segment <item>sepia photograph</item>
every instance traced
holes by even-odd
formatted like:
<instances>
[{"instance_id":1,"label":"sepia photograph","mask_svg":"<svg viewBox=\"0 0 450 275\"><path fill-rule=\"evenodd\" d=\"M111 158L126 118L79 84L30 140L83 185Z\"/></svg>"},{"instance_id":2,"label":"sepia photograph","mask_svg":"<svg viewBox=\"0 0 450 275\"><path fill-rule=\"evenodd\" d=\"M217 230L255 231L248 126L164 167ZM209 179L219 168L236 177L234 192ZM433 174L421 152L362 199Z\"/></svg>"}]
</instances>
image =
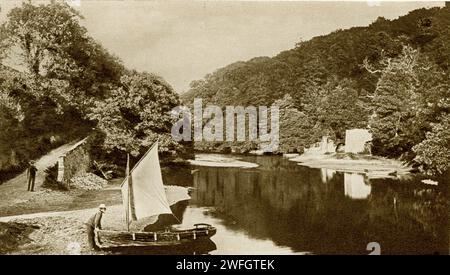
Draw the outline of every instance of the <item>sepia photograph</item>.
<instances>
[{"instance_id":1,"label":"sepia photograph","mask_svg":"<svg viewBox=\"0 0 450 275\"><path fill-rule=\"evenodd\" d=\"M189 257L170 265L172 269L210 271L215 269L276 270L281 263L266 257L272 255L450 255L450 1L294 1L250 0L0 0L0 255L175 255ZM247 255L246 260L227 260L226 255ZM215 255L213 261L205 260L199 255Z\"/></svg>"}]
</instances>

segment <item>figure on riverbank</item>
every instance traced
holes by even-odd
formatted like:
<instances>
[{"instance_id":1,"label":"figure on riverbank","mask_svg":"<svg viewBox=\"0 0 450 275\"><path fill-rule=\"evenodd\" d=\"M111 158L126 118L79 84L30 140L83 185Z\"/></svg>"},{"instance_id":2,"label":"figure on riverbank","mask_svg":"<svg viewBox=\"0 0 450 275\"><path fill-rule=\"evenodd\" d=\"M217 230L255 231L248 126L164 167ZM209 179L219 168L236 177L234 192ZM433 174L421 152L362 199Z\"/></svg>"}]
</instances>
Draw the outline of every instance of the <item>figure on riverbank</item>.
<instances>
[{"instance_id":1,"label":"figure on riverbank","mask_svg":"<svg viewBox=\"0 0 450 275\"><path fill-rule=\"evenodd\" d=\"M29 166L27 173L28 189L26 190L33 192L34 190L35 181L36 173L38 169L36 168L35 163L34 161L30 161Z\"/></svg>"},{"instance_id":2,"label":"figure on riverbank","mask_svg":"<svg viewBox=\"0 0 450 275\"><path fill-rule=\"evenodd\" d=\"M89 219L86 223L86 228L88 240L89 247L92 249L98 250L98 248L96 244L95 243L95 235L94 231L97 227L97 229L102 229L101 222L102 217L106 210L106 208L105 204L100 204L98 212L89 218Z\"/></svg>"}]
</instances>

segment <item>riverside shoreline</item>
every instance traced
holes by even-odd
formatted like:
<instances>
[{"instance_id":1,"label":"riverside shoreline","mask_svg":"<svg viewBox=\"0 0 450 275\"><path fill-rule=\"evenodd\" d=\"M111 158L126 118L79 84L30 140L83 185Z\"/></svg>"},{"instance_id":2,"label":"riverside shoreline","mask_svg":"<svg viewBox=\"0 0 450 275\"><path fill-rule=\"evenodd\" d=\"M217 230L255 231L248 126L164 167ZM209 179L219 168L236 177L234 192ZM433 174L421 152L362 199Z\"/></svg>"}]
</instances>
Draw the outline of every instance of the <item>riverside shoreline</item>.
<instances>
[{"instance_id":1,"label":"riverside shoreline","mask_svg":"<svg viewBox=\"0 0 450 275\"><path fill-rule=\"evenodd\" d=\"M304 154L302 155L287 157L291 161L296 162L300 165L312 168L323 168L332 169L341 172L365 173L369 178L390 178L401 177L409 175L412 173L413 168L397 160L374 156L363 155L333 154Z\"/></svg>"}]
</instances>

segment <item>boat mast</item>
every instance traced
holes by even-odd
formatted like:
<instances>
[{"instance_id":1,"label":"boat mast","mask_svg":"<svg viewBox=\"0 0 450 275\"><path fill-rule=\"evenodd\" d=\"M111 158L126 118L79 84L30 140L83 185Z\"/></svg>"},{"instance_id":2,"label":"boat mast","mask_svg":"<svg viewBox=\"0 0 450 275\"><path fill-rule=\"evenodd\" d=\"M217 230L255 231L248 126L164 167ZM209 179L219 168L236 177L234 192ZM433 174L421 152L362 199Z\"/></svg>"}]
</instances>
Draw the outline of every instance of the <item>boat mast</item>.
<instances>
[{"instance_id":1,"label":"boat mast","mask_svg":"<svg viewBox=\"0 0 450 275\"><path fill-rule=\"evenodd\" d=\"M126 173L128 189L127 196L128 200L127 198L126 215L127 232L128 231L130 231L130 219L129 215L130 211L130 193L131 189L130 182L130 157L128 152L127 157L127 162Z\"/></svg>"}]
</instances>

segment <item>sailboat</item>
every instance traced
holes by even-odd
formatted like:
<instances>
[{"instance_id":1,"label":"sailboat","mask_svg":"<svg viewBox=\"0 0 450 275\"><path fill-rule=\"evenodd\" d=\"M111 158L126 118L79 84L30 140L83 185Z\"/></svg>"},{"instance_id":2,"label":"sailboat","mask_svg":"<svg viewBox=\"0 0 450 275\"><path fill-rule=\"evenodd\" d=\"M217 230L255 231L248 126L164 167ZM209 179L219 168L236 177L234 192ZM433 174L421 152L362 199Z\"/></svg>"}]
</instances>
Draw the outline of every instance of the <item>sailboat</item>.
<instances>
[{"instance_id":1,"label":"sailboat","mask_svg":"<svg viewBox=\"0 0 450 275\"><path fill-rule=\"evenodd\" d=\"M102 249L134 247L149 247L156 246L160 248L164 246L176 246L188 244L211 238L216 232L216 228L208 224L202 223L194 224L192 228L184 230L168 229L159 231L149 232L130 230L131 223L157 217L163 214L173 215L177 221L178 220L171 210L164 187L162 177L158 154L158 142L156 142L147 152L135 166L130 171L129 156L127 160L127 176L121 185L123 205L125 210L126 231L106 230L95 229L95 241L98 247Z\"/></svg>"}]
</instances>

